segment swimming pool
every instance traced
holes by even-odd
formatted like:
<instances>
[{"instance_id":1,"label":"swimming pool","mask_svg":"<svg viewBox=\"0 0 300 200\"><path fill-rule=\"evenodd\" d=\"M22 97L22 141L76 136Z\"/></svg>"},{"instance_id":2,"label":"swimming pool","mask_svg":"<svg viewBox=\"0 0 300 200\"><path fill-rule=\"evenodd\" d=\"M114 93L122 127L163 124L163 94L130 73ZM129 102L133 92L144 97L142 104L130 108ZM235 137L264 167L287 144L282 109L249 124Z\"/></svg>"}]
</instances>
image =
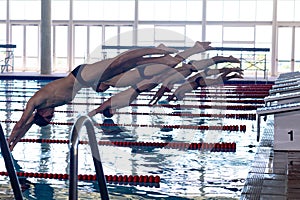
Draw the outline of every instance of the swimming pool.
<instances>
[{"instance_id":1,"label":"swimming pool","mask_svg":"<svg viewBox=\"0 0 300 200\"><path fill-rule=\"evenodd\" d=\"M143 184L137 185L121 183L108 183L108 191L111 199L175 199L214 199L218 198L227 199L239 199L246 178L257 148L255 125L255 107L263 105L263 97L267 95L270 85L264 84L255 85L242 83L208 88L189 93L183 101L167 104L162 100L158 106L151 106L147 104L154 92L142 94L131 106L121 109L109 120L100 115L94 118L97 141L107 141L164 143L164 147L147 146L139 147L135 146L99 145L99 149L105 175L151 175L160 177L159 184L151 185ZM42 129L34 125L29 131L24 138L29 139L49 139L42 142L30 142L26 141L18 143L13 152L14 163L18 172L27 172L55 174L68 174L69 164L69 151L67 143L57 143L68 139L73 124L79 116L100 105L102 101L118 90L112 89L102 94L97 94L88 89L84 89L78 94L73 103L57 108L52 124ZM15 123L19 119L28 99L43 85L50 80L2 80L0 94L0 109L1 123L6 135L9 135ZM20 179L25 199L68 199L68 179L53 179L22 177ZM95 174L91 152L88 145L79 144L79 175ZM78 184L78 197L84 199L100 199L98 182L81 180ZM180 147L179 143L218 143L235 144L234 149L225 148L213 151L209 148L191 149L186 146ZM11 199L13 195L7 176L0 176L0 198ZM3 160L0 153L0 171L6 171ZM82 141L88 141L84 128L80 137Z\"/></svg>"}]
</instances>

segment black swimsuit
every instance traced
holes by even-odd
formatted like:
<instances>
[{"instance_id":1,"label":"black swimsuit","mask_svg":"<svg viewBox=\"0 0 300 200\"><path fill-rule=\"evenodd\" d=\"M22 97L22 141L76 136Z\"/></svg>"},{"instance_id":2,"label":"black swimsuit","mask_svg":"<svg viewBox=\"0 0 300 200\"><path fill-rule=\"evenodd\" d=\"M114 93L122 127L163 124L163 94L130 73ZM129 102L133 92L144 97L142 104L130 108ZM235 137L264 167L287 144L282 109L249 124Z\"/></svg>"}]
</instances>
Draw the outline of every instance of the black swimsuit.
<instances>
[{"instance_id":1,"label":"black swimsuit","mask_svg":"<svg viewBox=\"0 0 300 200\"><path fill-rule=\"evenodd\" d=\"M149 79L153 77L154 76L146 76L145 73L145 67L140 67L136 68L140 76L145 79Z\"/></svg>"},{"instance_id":2,"label":"black swimsuit","mask_svg":"<svg viewBox=\"0 0 300 200\"><path fill-rule=\"evenodd\" d=\"M86 65L87 64L83 64L78 66L70 73L72 73L75 78L76 78L79 83L86 86L90 86L90 84L88 82L84 81L81 75L81 72Z\"/></svg>"}]
</instances>

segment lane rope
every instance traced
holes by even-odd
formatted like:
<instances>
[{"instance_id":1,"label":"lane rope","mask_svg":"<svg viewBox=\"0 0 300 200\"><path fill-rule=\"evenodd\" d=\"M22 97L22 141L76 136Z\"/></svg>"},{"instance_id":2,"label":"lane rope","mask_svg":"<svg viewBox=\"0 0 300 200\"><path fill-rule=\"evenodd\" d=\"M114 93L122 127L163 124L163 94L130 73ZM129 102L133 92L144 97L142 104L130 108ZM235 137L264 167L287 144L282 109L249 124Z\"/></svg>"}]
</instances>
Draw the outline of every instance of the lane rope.
<instances>
[{"instance_id":1,"label":"lane rope","mask_svg":"<svg viewBox=\"0 0 300 200\"><path fill-rule=\"evenodd\" d=\"M239 131L246 132L246 125L226 125L216 126L196 125L162 125L142 124L109 124L105 123L99 124L101 123L97 123L93 124L96 126L113 127L111 126L130 127L141 127L152 128L175 129L185 129L204 130L211 130L230 131ZM70 122L50 122L50 124L57 125L64 125L73 126L74 123ZM0 122L9 123L17 123L17 121L9 120L1 120Z\"/></svg>"},{"instance_id":2,"label":"lane rope","mask_svg":"<svg viewBox=\"0 0 300 200\"><path fill-rule=\"evenodd\" d=\"M141 186L154 186L160 183L161 179L160 180L160 176L156 175L106 175L105 176L107 183L120 184L138 185ZM69 178L69 174L49 173L28 172L16 172L18 177L36 178L55 179L64 180L68 180ZM79 175L78 176L78 180L83 181L94 181L98 180L96 175L81 174ZM8 172L2 171L0 174L2 176L8 176Z\"/></svg>"},{"instance_id":3,"label":"lane rope","mask_svg":"<svg viewBox=\"0 0 300 200\"><path fill-rule=\"evenodd\" d=\"M129 147L137 147L146 148L150 147L157 148L181 149L194 150L209 150L212 152L236 152L236 144L235 142L231 143L224 143L226 142L218 143L196 143L174 142L142 142L120 141L100 141L99 140L98 145L107 146ZM20 140L20 142L39 143L44 143L65 144L69 144L69 140L47 139L30 139L24 138ZM86 145L90 143L87 141L79 141L79 144L84 144Z\"/></svg>"}]
</instances>

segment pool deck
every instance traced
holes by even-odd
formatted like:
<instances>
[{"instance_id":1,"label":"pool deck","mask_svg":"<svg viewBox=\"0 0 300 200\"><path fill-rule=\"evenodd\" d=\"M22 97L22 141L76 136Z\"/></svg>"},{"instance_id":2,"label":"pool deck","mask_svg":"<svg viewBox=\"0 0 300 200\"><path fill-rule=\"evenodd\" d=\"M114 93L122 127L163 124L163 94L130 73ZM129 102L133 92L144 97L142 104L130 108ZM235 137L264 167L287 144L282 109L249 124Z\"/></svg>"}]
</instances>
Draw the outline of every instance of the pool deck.
<instances>
[{"instance_id":1,"label":"pool deck","mask_svg":"<svg viewBox=\"0 0 300 200\"><path fill-rule=\"evenodd\" d=\"M264 199L269 200L284 200L286 199L291 200L295 199L300 199L300 151L273 151L273 143L274 133L273 129L274 125L272 120L268 120L267 125L262 136L255 158L255 161L252 165L245 183L240 200L260 200Z\"/></svg>"}]
</instances>

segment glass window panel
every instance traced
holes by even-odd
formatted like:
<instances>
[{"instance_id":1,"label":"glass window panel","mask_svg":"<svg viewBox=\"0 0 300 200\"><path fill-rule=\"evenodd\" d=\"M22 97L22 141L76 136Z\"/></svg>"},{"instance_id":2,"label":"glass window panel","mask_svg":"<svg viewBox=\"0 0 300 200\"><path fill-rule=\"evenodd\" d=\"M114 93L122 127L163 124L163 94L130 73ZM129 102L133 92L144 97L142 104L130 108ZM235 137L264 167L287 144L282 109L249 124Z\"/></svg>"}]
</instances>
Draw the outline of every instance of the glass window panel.
<instances>
[{"instance_id":1,"label":"glass window panel","mask_svg":"<svg viewBox=\"0 0 300 200\"><path fill-rule=\"evenodd\" d=\"M206 35L207 41L211 41L210 42L214 43L214 46L220 46L222 43L222 37L223 39L222 32L222 25L208 25L206 28Z\"/></svg>"},{"instance_id":2,"label":"glass window panel","mask_svg":"<svg viewBox=\"0 0 300 200\"><path fill-rule=\"evenodd\" d=\"M0 37L0 42L1 44L5 44L6 42L6 24L0 24L0 34L1 32Z\"/></svg>"},{"instance_id":3,"label":"glass window panel","mask_svg":"<svg viewBox=\"0 0 300 200\"><path fill-rule=\"evenodd\" d=\"M296 27L295 30L295 71L300 71L300 27Z\"/></svg>"},{"instance_id":4,"label":"glass window panel","mask_svg":"<svg viewBox=\"0 0 300 200\"><path fill-rule=\"evenodd\" d=\"M187 7L186 1L175 1L173 0L171 4L170 5L170 13L169 20L175 20L182 21L186 20L187 14L186 15L187 11L186 9ZM191 12L190 10L189 12ZM196 20L195 18L194 20Z\"/></svg>"},{"instance_id":5,"label":"glass window panel","mask_svg":"<svg viewBox=\"0 0 300 200\"><path fill-rule=\"evenodd\" d=\"M224 14L223 19L225 21L235 21L239 20L239 5L240 7L239 1L227 0L225 1L224 2L224 9L223 7L224 11L223 10Z\"/></svg>"},{"instance_id":6,"label":"glass window panel","mask_svg":"<svg viewBox=\"0 0 300 200\"><path fill-rule=\"evenodd\" d=\"M154 25L139 25L138 34L138 45L143 46L149 46L154 44Z\"/></svg>"},{"instance_id":7,"label":"glass window panel","mask_svg":"<svg viewBox=\"0 0 300 200\"><path fill-rule=\"evenodd\" d=\"M85 62L85 58L87 57L87 27L85 26L75 26L74 41L75 41L74 46L74 55L77 61L83 63ZM76 67L79 63L75 63Z\"/></svg>"},{"instance_id":8,"label":"glass window panel","mask_svg":"<svg viewBox=\"0 0 300 200\"><path fill-rule=\"evenodd\" d=\"M189 46L194 44L190 44L193 43L196 41L201 41L202 37L202 26L200 25L187 25L186 28L186 34L187 40L186 45Z\"/></svg>"},{"instance_id":9,"label":"glass window panel","mask_svg":"<svg viewBox=\"0 0 300 200\"><path fill-rule=\"evenodd\" d=\"M103 8L103 13L104 19L102 20L120 20L133 19L134 13L134 3L131 2L133 1L126 1L121 3L121 1L104 1ZM126 3L128 4L125 4Z\"/></svg>"},{"instance_id":10,"label":"glass window panel","mask_svg":"<svg viewBox=\"0 0 300 200\"><path fill-rule=\"evenodd\" d=\"M296 0L295 3L295 19L293 20L297 21L300 21L300 0Z\"/></svg>"},{"instance_id":11,"label":"glass window panel","mask_svg":"<svg viewBox=\"0 0 300 200\"><path fill-rule=\"evenodd\" d=\"M103 1L89 1L75 0L73 4L73 10L75 11L79 11L80 9L80 12L73 12L73 16L74 20L88 20L90 19L99 20L103 18Z\"/></svg>"},{"instance_id":12,"label":"glass window panel","mask_svg":"<svg viewBox=\"0 0 300 200\"><path fill-rule=\"evenodd\" d=\"M186 4L186 20L195 21L201 21L202 19L202 0L197 0L199 1L187 1Z\"/></svg>"},{"instance_id":13,"label":"glass window panel","mask_svg":"<svg viewBox=\"0 0 300 200\"><path fill-rule=\"evenodd\" d=\"M206 10L207 16L207 21L219 21L223 20L223 1L219 0L220 1L216 1L208 0L207 3L207 12Z\"/></svg>"},{"instance_id":14,"label":"glass window panel","mask_svg":"<svg viewBox=\"0 0 300 200\"><path fill-rule=\"evenodd\" d=\"M282 27L278 29L278 71L279 73L286 72L290 72L291 70L291 64L290 62L291 56L292 32L292 28L288 27Z\"/></svg>"},{"instance_id":15,"label":"glass window panel","mask_svg":"<svg viewBox=\"0 0 300 200\"><path fill-rule=\"evenodd\" d=\"M161 1L155 1L154 9L155 11L154 20L170 20L170 14L171 10L170 9L171 3L172 2L163 0Z\"/></svg>"},{"instance_id":16,"label":"glass window panel","mask_svg":"<svg viewBox=\"0 0 300 200\"><path fill-rule=\"evenodd\" d=\"M116 26L105 26L105 39L104 43L105 45L118 46L119 44L118 31L118 27ZM105 50L107 54L107 58L111 58L115 56L120 53L120 51L113 49L107 49Z\"/></svg>"},{"instance_id":17,"label":"glass window panel","mask_svg":"<svg viewBox=\"0 0 300 200\"><path fill-rule=\"evenodd\" d=\"M271 21L273 16L273 0L257 0L256 3L257 3L256 10L256 20L259 21Z\"/></svg>"},{"instance_id":18,"label":"glass window panel","mask_svg":"<svg viewBox=\"0 0 300 200\"><path fill-rule=\"evenodd\" d=\"M54 57L55 55L54 62L53 71L56 72L60 72L62 71L67 72L69 69L67 64L68 46L68 27L66 26L56 26L55 29L55 52Z\"/></svg>"},{"instance_id":19,"label":"glass window panel","mask_svg":"<svg viewBox=\"0 0 300 200\"><path fill-rule=\"evenodd\" d=\"M135 1L133 0L110 1L106 0L100 1L90 0L92 1L82 0L75 0L73 5L74 7L74 11L80 10L80 12L74 12L74 14L73 18L76 20L130 20L134 20Z\"/></svg>"},{"instance_id":20,"label":"glass window panel","mask_svg":"<svg viewBox=\"0 0 300 200\"><path fill-rule=\"evenodd\" d=\"M0 0L0 20L5 20L6 18L7 10L6 6L7 8L7 0Z\"/></svg>"},{"instance_id":21,"label":"glass window panel","mask_svg":"<svg viewBox=\"0 0 300 200\"><path fill-rule=\"evenodd\" d=\"M134 20L135 8L135 0L122 0L120 1L119 2L119 15L118 13L119 18L116 20Z\"/></svg>"},{"instance_id":22,"label":"glass window panel","mask_svg":"<svg viewBox=\"0 0 300 200\"><path fill-rule=\"evenodd\" d=\"M102 27L100 26L94 26L90 27L90 52L91 52L97 48L102 45Z\"/></svg>"},{"instance_id":23,"label":"glass window panel","mask_svg":"<svg viewBox=\"0 0 300 200\"><path fill-rule=\"evenodd\" d=\"M294 0L279 0L278 3L278 11L277 20L280 21L290 21L294 20L295 14L294 10L295 12L294 5L295 7Z\"/></svg>"},{"instance_id":24,"label":"glass window panel","mask_svg":"<svg viewBox=\"0 0 300 200\"><path fill-rule=\"evenodd\" d=\"M19 26L15 25L17 26L12 26L12 43L17 45L17 47L14 51L15 58L14 63L16 72L17 71L24 71L23 66L23 57L24 39L23 35L24 31L24 27L23 26Z\"/></svg>"},{"instance_id":25,"label":"glass window panel","mask_svg":"<svg viewBox=\"0 0 300 200\"><path fill-rule=\"evenodd\" d=\"M123 46L129 46L133 45L133 28L131 27L120 27L120 45Z\"/></svg>"},{"instance_id":26,"label":"glass window panel","mask_svg":"<svg viewBox=\"0 0 300 200\"><path fill-rule=\"evenodd\" d=\"M253 21L255 20L256 8L256 1L251 0L249 1L241 0L240 3L240 20L243 21Z\"/></svg>"},{"instance_id":27,"label":"glass window panel","mask_svg":"<svg viewBox=\"0 0 300 200\"><path fill-rule=\"evenodd\" d=\"M182 43L181 44L185 41L185 27L183 26L156 26L155 29L155 43L163 43L170 46L174 45L178 45L178 43Z\"/></svg>"},{"instance_id":28,"label":"glass window panel","mask_svg":"<svg viewBox=\"0 0 300 200\"><path fill-rule=\"evenodd\" d=\"M21 0L14 0L10 1L10 15L11 19L16 20L39 20L41 17L41 1L39 0L30 0L25 1Z\"/></svg>"},{"instance_id":29,"label":"glass window panel","mask_svg":"<svg viewBox=\"0 0 300 200\"><path fill-rule=\"evenodd\" d=\"M14 0L10 1L10 18L13 19L24 19L25 13L24 7L24 3L23 1L19 1Z\"/></svg>"},{"instance_id":30,"label":"glass window panel","mask_svg":"<svg viewBox=\"0 0 300 200\"><path fill-rule=\"evenodd\" d=\"M105 26L105 45L119 45L118 42L118 27L116 26Z\"/></svg>"},{"instance_id":31,"label":"glass window panel","mask_svg":"<svg viewBox=\"0 0 300 200\"><path fill-rule=\"evenodd\" d=\"M52 0L51 7L52 5L51 13L52 11L52 19L55 20L68 20L69 18L69 13L70 7L69 9L70 3L69 5L69 0ZM78 13L77 10L74 10L74 13Z\"/></svg>"},{"instance_id":32,"label":"glass window panel","mask_svg":"<svg viewBox=\"0 0 300 200\"><path fill-rule=\"evenodd\" d=\"M17 45L17 48L15 50L15 56L23 56L23 44L24 40L23 35L24 31L24 27L19 25L15 25L17 26L12 26L12 43Z\"/></svg>"},{"instance_id":33,"label":"glass window panel","mask_svg":"<svg viewBox=\"0 0 300 200\"><path fill-rule=\"evenodd\" d=\"M155 15L154 16L155 12L154 5L155 5L154 1L139 1L139 19L142 20L153 20Z\"/></svg>"},{"instance_id":34,"label":"glass window panel","mask_svg":"<svg viewBox=\"0 0 300 200\"><path fill-rule=\"evenodd\" d=\"M99 60L104 58L103 52L102 49L102 27L100 26L91 26L90 29L90 33L89 50L90 54L88 58L89 58L88 63L93 63Z\"/></svg>"},{"instance_id":35,"label":"glass window panel","mask_svg":"<svg viewBox=\"0 0 300 200\"><path fill-rule=\"evenodd\" d=\"M271 43L272 39L271 34L272 36L272 26L270 25L268 26L256 26L256 34L255 39L256 43Z\"/></svg>"},{"instance_id":36,"label":"glass window panel","mask_svg":"<svg viewBox=\"0 0 300 200\"><path fill-rule=\"evenodd\" d=\"M224 30L224 34L223 39L225 41L254 41L254 27L224 27L223 32Z\"/></svg>"},{"instance_id":37,"label":"glass window panel","mask_svg":"<svg viewBox=\"0 0 300 200\"><path fill-rule=\"evenodd\" d=\"M26 26L26 55L30 57L36 57L38 56L39 48L38 37L39 39L39 30L38 26Z\"/></svg>"},{"instance_id":38,"label":"glass window panel","mask_svg":"<svg viewBox=\"0 0 300 200\"><path fill-rule=\"evenodd\" d=\"M66 26L56 26L56 30L55 37L56 41L55 42L55 47L56 56L59 57L67 57L67 52L68 34L68 27Z\"/></svg>"}]
</instances>

